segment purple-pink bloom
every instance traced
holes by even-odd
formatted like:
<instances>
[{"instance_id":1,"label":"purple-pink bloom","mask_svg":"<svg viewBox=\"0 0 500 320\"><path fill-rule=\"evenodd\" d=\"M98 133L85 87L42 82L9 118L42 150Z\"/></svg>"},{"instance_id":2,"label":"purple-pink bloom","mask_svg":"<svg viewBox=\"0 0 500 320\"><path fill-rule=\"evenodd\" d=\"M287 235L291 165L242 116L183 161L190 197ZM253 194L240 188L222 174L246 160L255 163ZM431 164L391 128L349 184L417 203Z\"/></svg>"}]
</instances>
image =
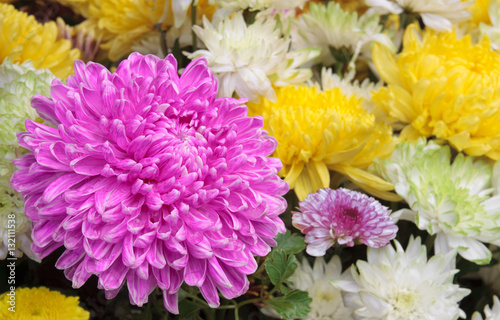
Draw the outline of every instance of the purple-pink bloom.
<instances>
[{"instance_id":1,"label":"purple-pink bloom","mask_svg":"<svg viewBox=\"0 0 500 320\"><path fill-rule=\"evenodd\" d=\"M28 132L18 133L19 145L31 151L14 162L19 170L12 176L11 185L24 196L27 216L34 221L33 236L33 251L42 259L64 244L65 250L56 263L56 268L63 269L75 288L81 287L92 274L97 275L99 288L105 289L107 299L114 297L126 282L131 302L139 306L147 302L149 294L158 286L163 292L165 306L171 313L178 313L177 293L182 283L198 287L211 307L219 306L218 290L228 299L238 297L247 291L249 284L247 277L258 268L254 256L265 256L275 244L274 237L286 229L279 216L287 206L282 196L288 191L288 185L277 176L282 164L279 159L268 157L276 148L276 141L262 129L263 119L259 117L248 117L244 101L231 98L217 98L217 82L203 58L192 61L179 78L175 58L171 55L164 59L132 53L112 74L100 64L75 61L75 75L68 78L66 85L56 79L51 85L51 98L38 95L32 98L32 105L52 127L29 120L25 121Z\"/></svg>"},{"instance_id":2,"label":"purple-pink bloom","mask_svg":"<svg viewBox=\"0 0 500 320\"><path fill-rule=\"evenodd\" d=\"M307 246L306 252L313 256L323 256L330 247L336 244L351 246L362 243L368 246L378 248L388 245L391 240L395 238L398 228L390 216L390 210L374 199L362 193L342 188L336 190L328 189L320 189L315 193L309 194L305 200L299 203L299 212L293 212L292 221L293 225L304 233Z\"/></svg>"}]
</instances>

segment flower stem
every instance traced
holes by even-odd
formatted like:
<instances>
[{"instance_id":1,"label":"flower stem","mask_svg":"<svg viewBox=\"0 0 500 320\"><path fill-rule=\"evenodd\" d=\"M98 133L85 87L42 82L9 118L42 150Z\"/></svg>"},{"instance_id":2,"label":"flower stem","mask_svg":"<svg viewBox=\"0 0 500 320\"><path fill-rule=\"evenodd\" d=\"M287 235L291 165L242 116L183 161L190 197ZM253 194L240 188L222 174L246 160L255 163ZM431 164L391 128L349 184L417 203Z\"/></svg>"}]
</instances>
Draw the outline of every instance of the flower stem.
<instances>
[{"instance_id":1,"label":"flower stem","mask_svg":"<svg viewBox=\"0 0 500 320\"><path fill-rule=\"evenodd\" d=\"M202 308L209 308L209 305L203 300L199 298L195 295L188 292L184 290L184 292L183 292L186 296L190 298L197 304Z\"/></svg>"},{"instance_id":2,"label":"flower stem","mask_svg":"<svg viewBox=\"0 0 500 320\"><path fill-rule=\"evenodd\" d=\"M257 302L260 302L266 299L269 295L269 294L264 297L262 297L246 300L239 303L235 306L234 305L235 312L234 310L235 318L237 320L240 318L238 316L239 312L239 308L245 305Z\"/></svg>"},{"instance_id":3,"label":"flower stem","mask_svg":"<svg viewBox=\"0 0 500 320\"><path fill-rule=\"evenodd\" d=\"M196 23L196 8L195 1L193 0L191 4L191 17L192 25L193 27ZM193 48L193 52L197 50L197 38L196 34L192 29L192 36Z\"/></svg>"}]
</instances>

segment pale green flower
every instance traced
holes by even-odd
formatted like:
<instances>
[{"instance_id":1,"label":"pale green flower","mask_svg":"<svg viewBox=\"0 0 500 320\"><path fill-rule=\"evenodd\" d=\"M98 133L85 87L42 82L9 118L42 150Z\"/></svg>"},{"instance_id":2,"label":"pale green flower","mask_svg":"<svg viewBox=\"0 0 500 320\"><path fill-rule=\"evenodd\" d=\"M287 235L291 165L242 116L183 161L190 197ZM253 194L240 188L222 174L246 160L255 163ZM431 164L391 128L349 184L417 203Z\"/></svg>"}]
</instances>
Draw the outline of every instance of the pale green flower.
<instances>
[{"instance_id":1,"label":"pale green flower","mask_svg":"<svg viewBox=\"0 0 500 320\"><path fill-rule=\"evenodd\" d=\"M465 317L465 313L460 309L458 304L461 299L470 293L470 290L461 288L453 283L454 274L459 271L454 268L454 259L457 252L451 251L446 254L438 254L427 260L427 247L421 244L421 239L411 237L405 252L399 242L394 241L396 249L391 245L378 249L369 247L367 254L367 261L360 260L350 268L351 279L332 281L333 285L345 291L343 295L346 306L355 309L354 315L357 320L395 319L429 319L452 320Z\"/></svg>"},{"instance_id":2,"label":"pale green flower","mask_svg":"<svg viewBox=\"0 0 500 320\"><path fill-rule=\"evenodd\" d=\"M497 296L493 296L493 306L491 309L489 305L485 306L484 311L485 317L483 318L481 314L477 311L473 314L472 319L473 320L500 320L500 301Z\"/></svg>"},{"instance_id":3,"label":"pale green flower","mask_svg":"<svg viewBox=\"0 0 500 320\"><path fill-rule=\"evenodd\" d=\"M355 61L360 53L365 56L370 56L370 46L374 41L382 44L394 51L396 50L395 46L390 38L386 35L382 33L382 27L379 23L380 15L369 15L365 14L358 18L358 14L343 11L339 4L334 2L330 2L326 5L311 2L309 12L301 15L293 35L293 47L297 48L308 47L314 47L321 48L321 55L315 60L325 65L330 65L334 64L336 60L332 55L331 51L338 55L337 59L349 60L344 62Z\"/></svg>"},{"instance_id":4,"label":"pale green flower","mask_svg":"<svg viewBox=\"0 0 500 320\"><path fill-rule=\"evenodd\" d=\"M403 209L393 215L397 217L415 222L421 230L426 230L432 235L436 234L435 247L436 252L446 253L455 247L462 257L478 264L487 264L491 259L491 252L482 242L500 245L500 195L492 193L496 190L492 184L493 168L491 163L459 153L451 164L451 152L449 146L440 146L432 142L426 143L425 139L420 139L416 144L408 143L401 143L397 145L391 157L378 163L375 168L386 180L394 184L396 193L402 197L409 205L410 209Z\"/></svg>"},{"instance_id":5,"label":"pale green flower","mask_svg":"<svg viewBox=\"0 0 500 320\"><path fill-rule=\"evenodd\" d=\"M20 257L22 251L34 259L30 246L31 223L24 214L24 204L21 195L13 190L10 186L10 179L15 169L11 161L22 154L22 150L17 146L16 132L25 131L25 118L35 119L39 118L36 110L31 107L30 100L34 94L42 94L50 97L50 84L55 77L50 71L44 69L38 70L33 67L31 62L26 62L20 65L15 64L6 59L0 66L0 259L5 259L7 254L9 241L8 232L10 223L15 219L16 241L15 255ZM10 218L12 214L16 215L14 219Z\"/></svg>"}]
</instances>

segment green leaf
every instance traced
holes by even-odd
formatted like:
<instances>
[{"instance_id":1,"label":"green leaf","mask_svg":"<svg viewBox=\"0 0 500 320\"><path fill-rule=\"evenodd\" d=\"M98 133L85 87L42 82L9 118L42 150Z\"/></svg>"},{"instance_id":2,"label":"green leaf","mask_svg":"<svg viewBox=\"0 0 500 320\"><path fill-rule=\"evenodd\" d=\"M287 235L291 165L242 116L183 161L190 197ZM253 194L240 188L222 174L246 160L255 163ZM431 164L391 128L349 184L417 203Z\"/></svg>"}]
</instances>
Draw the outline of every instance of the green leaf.
<instances>
[{"instance_id":1,"label":"green leaf","mask_svg":"<svg viewBox=\"0 0 500 320\"><path fill-rule=\"evenodd\" d=\"M291 291L293 290L284 285L280 285L279 289L282 293L286 295L287 294Z\"/></svg>"},{"instance_id":2,"label":"green leaf","mask_svg":"<svg viewBox=\"0 0 500 320\"><path fill-rule=\"evenodd\" d=\"M266 260L265 263L265 267L271 281L275 286L280 284L284 282L294 273L298 266L298 262L294 255L287 256L286 252L282 248L277 250L273 250Z\"/></svg>"},{"instance_id":3,"label":"green leaf","mask_svg":"<svg viewBox=\"0 0 500 320\"><path fill-rule=\"evenodd\" d=\"M311 310L309 305L312 300L309 296L307 292L299 290L294 290L283 296L274 298L267 301L268 305L274 309L279 315L289 320L296 318L302 318L306 317Z\"/></svg>"},{"instance_id":4,"label":"green leaf","mask_svg":"<svg viewBox=\"0 0 500 320\"><path fill-rule=\"evenodd\" d=\"M278 234L276 240L278 245L272 250L277 250L282 249L288 254L295 254L303 251L306 245L304 241L303 237L296 234L292 234L289 229L285 234Z\"/></svg>"},{"instance_id":5,"label":"green leaf","mask_svg":"<svg viewBox=\"0 0 500 320\"><path fill-rule=\"evenodd\" d=\"M188 299L184 299L180 301L179 301L178 305L179 309L179 315L184 319L194 319L198 312L201 308L198 304Z\"/></svg>"}]
</instances>

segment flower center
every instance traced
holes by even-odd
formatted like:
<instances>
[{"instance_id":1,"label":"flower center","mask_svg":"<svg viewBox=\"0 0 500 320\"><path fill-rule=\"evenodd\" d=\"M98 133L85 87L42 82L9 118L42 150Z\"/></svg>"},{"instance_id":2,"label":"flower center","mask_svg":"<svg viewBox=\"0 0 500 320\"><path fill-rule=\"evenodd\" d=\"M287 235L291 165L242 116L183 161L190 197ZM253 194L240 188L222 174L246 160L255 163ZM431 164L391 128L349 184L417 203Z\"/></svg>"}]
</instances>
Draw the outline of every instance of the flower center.
<instances>
[{"instance_id":1,"label":"flower center","mask_svg":"<svg viewBox=\"0 0 500 320\"><path fill-rule=\"evenodd\" d=\"M33 316L37 316L41 315L41 311L37 309L36 309L32 311L31 314Z\"/></svg>"},{"instance_id":2,"label":"flower center","mask_svg":"<svg viewBox=\"0 0 500 320\"><path fill-rule=\"evenodd\" d=\"M332 301L336 298L335 295L330 292L326 291L321 291L317 297L317 300L321 302L322 301L328 302Z\"/></svg>"},{"instance_id":3,"label":"flower center","mask_svg":"<svg viewBox=\"0 0 500 320\"><path fill-rule=\"evenodd\" d=\"M396 297L394 301L394 305L395 309L400 311L401 312L413 312L418 304L418 300L419 300L417 296L414 292L409 292L411 291L403 290L405 291L398 292Z\"/></svg>"},{"instance_id":4,"label":"flower center","mask_svg":"<svg viewBox=\"0 0 500 320\"><path fill-rule=\"evenodd\" d=\"M343 212L344 217L348 217L349 218L355 222L357 220L357 216L358 214L357 210L349 208L350 209L345 209Z\"/></svg>"}]
</instances>

